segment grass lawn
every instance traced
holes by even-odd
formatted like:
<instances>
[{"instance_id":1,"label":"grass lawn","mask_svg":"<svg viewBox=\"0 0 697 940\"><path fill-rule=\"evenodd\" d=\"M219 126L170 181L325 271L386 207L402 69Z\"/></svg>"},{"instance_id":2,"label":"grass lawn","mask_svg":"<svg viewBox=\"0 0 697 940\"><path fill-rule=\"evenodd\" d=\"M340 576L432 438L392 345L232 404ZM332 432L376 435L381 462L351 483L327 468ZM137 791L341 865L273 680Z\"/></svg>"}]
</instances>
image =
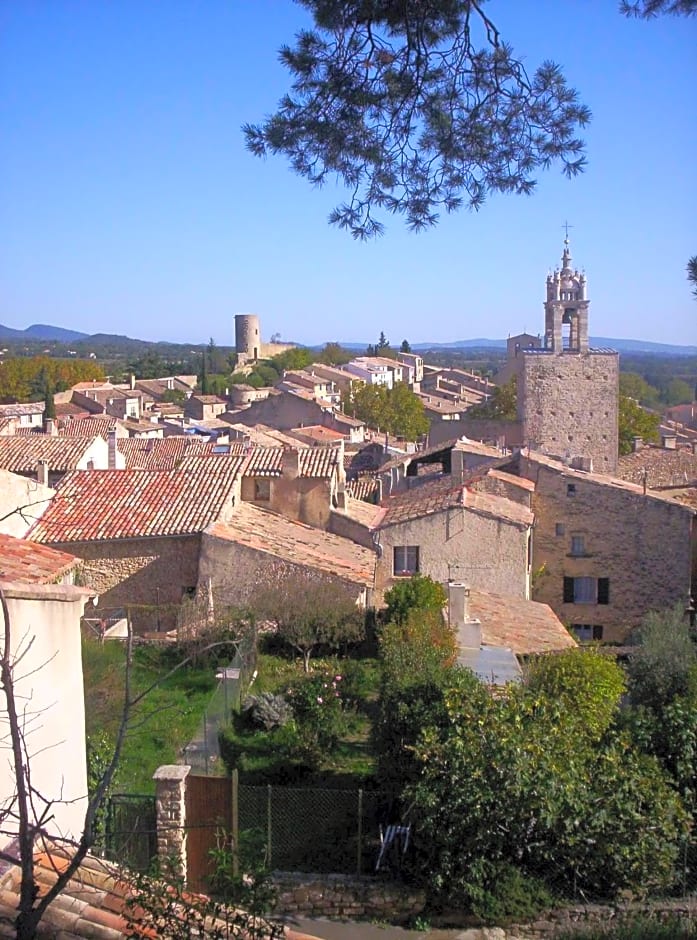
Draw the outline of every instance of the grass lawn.
<instances>
[{"instance_id":1,"label":"grass lawn","mask_svg":"<svg viewBox=\"0 0 697 940\"><path fill-rule=\"evenodd\" d=\"M377 705L379 674L377 659L346 659L334 657L311 660L312 672L326 671L342 677L342 694L350 703L345 712L345 728L338 745L323 763L319 771L309 773L293 766L293 761L287 757L292 734L284 727L269 731L251 730L238 720L225 730L227 746L224 750L227 755L241 755L241 759L231 759L241 770L241 779L246 782L264 782L276 780L290 782L301 779L305 785L315 782L340 786L359 786L368 781L375 769L375 760L370 747L370 732ZM291 684L304 675L300 660L262 652L257 661L258 674L249 692L257 695L262 692L285 693Z\"/></svg>"},{"instance_id":2,"label":"grass lawn","mask_svg":"<svg viewBox=\"0 0 697 940\"><path fill-rule=\"evenodd\" d=\"M201 667L187 666L149 693L133 714L129 733L125 743L113 791L132 793L154 793L153 772L162 764L175 763L181 749L194 735L216 685L214 666ZM113 641L102 644L90 638L84 638L82 646L87 736L93 738L103 731L110 742L114 740L121 720L126 672L124 648L120 642ZM132 695L146 689L176 663L171 649L153 646L138 646L134 651L134 665L131 675Z\"/></svg>"}]
</instances>

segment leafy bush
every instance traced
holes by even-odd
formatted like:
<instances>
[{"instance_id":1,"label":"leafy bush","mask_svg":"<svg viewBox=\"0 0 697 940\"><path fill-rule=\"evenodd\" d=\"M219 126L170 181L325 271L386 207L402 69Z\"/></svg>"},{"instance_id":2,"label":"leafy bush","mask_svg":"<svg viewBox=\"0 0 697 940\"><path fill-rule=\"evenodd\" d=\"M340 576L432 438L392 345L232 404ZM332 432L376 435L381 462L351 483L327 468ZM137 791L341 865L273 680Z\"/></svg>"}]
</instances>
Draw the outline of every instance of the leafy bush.
<instances>
[{"instance_id":1,"label":"leafy bush","mask_svg":"<svg viewBox=\"0 0 697 940\"><path fill-rule=\"evenodd\" d=\"M447 596L445 590L440 583L434 581L428 576L417 574L406 580L399 581L389 590L385 594L386 608L383 619L401 624L405 622L410 612L415 609L422 611L429 610L441 610L447 605Z\"/></svg>"},{"instance_id":2,"label":"leafy bush","mask_svg":"<svg viewBox=\"0 0 697 940\"><path fill-rule=\"evenodd\" d=\"M290 687L288 694L295 721L297 736L296 753L311 765L317 767L326 760L337 745L345 725L340 687L342 676L329 673L320 673L303 678Z\"/></svg>"},{"instance_id":3,"label":"leafy bush","mask_svg":"<svg viewBox=\"0 0 697 940\"><path fill-rule=\"evenodd\" d=\"M514 921L530 921L546 910L555 907L556 900L545 883L541 880L508 863L504 863L498 866L492 866L491 874L485 887L474 893L472 904L472 913L486 922L499 924Z\"/></svg>"}]
</instances>

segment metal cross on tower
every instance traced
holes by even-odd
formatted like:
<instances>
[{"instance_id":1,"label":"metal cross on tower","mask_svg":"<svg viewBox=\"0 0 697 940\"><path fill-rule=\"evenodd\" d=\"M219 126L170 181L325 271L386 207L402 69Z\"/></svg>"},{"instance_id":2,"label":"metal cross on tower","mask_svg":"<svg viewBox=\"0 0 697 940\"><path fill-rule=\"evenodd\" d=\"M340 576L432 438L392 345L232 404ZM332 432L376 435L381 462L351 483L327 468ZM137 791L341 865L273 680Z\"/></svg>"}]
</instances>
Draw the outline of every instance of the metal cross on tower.
<instances>
[{"instance_id":1,"label":"metal cross on tower","mask_svg":"<svg viewBox=\"0 0 697 940\"><path fill-rule=\"evenodd\" d=\"M565 237L567 241L568 239L568 231L569 229L574 227L575 226L569 224L566 220L562 226L565 230Z\"/></svg>"}]
</instances>

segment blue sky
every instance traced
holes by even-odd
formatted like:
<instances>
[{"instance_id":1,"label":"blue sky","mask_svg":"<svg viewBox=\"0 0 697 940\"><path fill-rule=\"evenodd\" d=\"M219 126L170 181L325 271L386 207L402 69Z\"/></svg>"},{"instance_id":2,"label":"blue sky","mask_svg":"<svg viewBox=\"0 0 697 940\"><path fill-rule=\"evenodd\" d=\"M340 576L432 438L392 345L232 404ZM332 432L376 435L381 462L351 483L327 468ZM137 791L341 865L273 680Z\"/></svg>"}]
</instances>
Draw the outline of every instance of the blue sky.
<instances>
[{"instance_id":1,"label":"blue sky","mask_svg":"<svg viewBox=\"0 0 697 940\"><path fill-rule=\"evenodd\" d=\"M685 277L685 263L697 250L697 115L695 105L697 20L664 17L647 23L621 18L615 0L490 0L486 10L532 71L544 58L558 61L595 116L586 134L589 168L570 182L557 169L541 175L534 197L495 196L478 212L446 216L437 228L414 236L397 218L388 218L384 238L364 244L327 225L327 213L346 195L339 186L316 190L292 174L283 158L256 159L245 151L240 126L268 115L288 85L276 52L306 21L306 12L290 0L5 0L0 5L0 323L20 329L38 321L84 331L121 333L145 339L232 345L234 313L258 313L265 338L276 332L296 342L374 341L382 329L393 343L493 337L543 329L542 305L546 273L560 260L565 219L569 220L573 259L588 275L591 335L697 344L697 309Z\"/></svg>"}]
</instances>

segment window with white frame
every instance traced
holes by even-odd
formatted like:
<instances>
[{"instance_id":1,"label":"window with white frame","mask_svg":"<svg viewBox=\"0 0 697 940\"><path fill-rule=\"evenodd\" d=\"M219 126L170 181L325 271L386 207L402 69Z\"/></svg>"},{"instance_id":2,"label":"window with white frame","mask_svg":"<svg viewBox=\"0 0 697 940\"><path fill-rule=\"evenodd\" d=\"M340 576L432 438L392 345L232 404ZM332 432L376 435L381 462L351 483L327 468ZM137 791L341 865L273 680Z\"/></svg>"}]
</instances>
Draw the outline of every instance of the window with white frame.
<instances>
[{"instance_id":1,"label":"window with white frame","mask_svg":"<svg viewBox=\"0 0 697 940\"><path fill-rule=\"evenodd\" d=\"M419 546L395 546L393 550L393 575L411 575L419 572Z\"/></svg>"}]
</instances>

